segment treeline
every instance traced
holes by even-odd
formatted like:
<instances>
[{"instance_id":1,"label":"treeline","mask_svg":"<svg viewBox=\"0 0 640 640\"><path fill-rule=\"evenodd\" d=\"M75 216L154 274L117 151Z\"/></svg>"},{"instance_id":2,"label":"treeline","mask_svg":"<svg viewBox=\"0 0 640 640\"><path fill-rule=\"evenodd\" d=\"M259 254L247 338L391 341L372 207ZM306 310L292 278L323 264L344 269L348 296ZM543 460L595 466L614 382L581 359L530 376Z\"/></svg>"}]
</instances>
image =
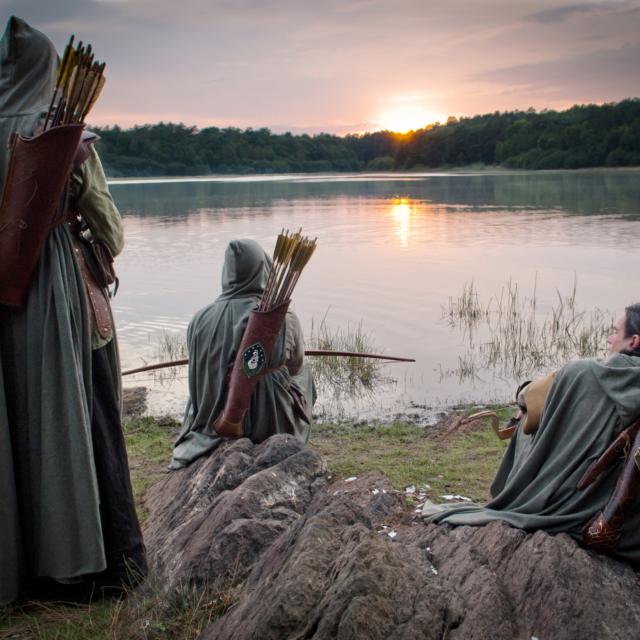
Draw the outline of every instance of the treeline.
<instances>
[{"instance_id":1,"label":"treeline","mask_svg":"<svg viewBox=\"0 0 640 640\"><path fill-rule=\"evenodd\" d=\"M276 134L267 129L208 128L200 129L179 124L163 124L138 126L126 130L116 126L97 130L101 137L99 149L108 176L169 176L241 173L271 173L414 170L474 165L499 165L512 168L535 169L569 169L589 167L640 166L640 99L636 98L613 104L575 106L563 112L530 110L488 114L459 119L451 118L444 124L435 124L403 135L385 131L340 137L328 134L308 135Z\"/></svg>"}]
</instances>

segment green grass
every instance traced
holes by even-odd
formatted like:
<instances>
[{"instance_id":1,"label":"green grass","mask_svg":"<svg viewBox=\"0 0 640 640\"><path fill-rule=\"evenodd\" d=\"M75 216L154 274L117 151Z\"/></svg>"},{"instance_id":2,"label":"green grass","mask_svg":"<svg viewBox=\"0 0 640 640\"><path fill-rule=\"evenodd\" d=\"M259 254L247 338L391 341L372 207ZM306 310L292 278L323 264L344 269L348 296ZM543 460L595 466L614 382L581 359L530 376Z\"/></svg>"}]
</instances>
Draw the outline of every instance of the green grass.
<instances>
[{"instance_id":1,"label":"green grass","mask_svg":"<svg viewBox=\"0 0 640 640\"><path fill-rule=\"evenodd\" d=\"M113 618L114 602L104 601L84 606L65 606L58 603L30 603L20 608L10 609L5 612L0 611L0 639L25 640L94 640L118 637L110 634Z\"/></svg>"},{"instance_id":2,"label":"green grass","mask_svg":"<svg viewBox=\"0 0 640 640\"><path fill-rule=\"evenodd\" d=\"M142 506L142 497L148 488L167 473L167 466L171 457L172 447L180 427L179 423L169 418L157 418L144 417L126 420L123 425L129 460L134 497L141 522L145 520L147 515Z\"/></svg>"},{"instance_id":3,"label":"green grass","mask_svg":"<svg viewBox=\"0 0 640 640\"><path fill-rule=\"evenodd\" d=\"M338 479L353 476L366 472L377 471L384 473L395 488L402 489L410 485L430 484L435 502L440 494L457 493L479 500L488 499L488 490L506 446L505 442L499 440L488 426L479 421L472 432L460 431L445 435L431 432L426 428L400 423L388 426L372 426L316 425L312 431L311 446L326 457L331 474Z\"/></svg>"},{"instance_id":4,"label":"green grass","mask_svg":"<svg viewBox=\"0 0 640 640\"><path fill-rule=\"evenodd\" d=\"M41 603L30 603L0 612L0 640L113 640L194 640L211 623L226 612L237 599L238 588L221 584L198 588L192 587L176 590L167 598L158 585L151 585L146 596L132 608L127 608L125 600L105 600L86 605L71 605L53 602Z\"/></svg>"}]
</instances>

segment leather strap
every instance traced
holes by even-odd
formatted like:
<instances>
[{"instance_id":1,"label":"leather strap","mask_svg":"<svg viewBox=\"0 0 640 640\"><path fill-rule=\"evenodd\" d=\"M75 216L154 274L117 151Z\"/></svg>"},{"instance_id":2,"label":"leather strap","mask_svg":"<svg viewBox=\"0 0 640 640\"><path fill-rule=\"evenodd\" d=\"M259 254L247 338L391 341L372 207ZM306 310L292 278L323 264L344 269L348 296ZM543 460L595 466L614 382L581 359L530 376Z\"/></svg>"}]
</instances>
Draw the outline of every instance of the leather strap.
<instances>
[{"instance_id":1,"label":"leather strap","mask_svg":"<svg viewBox=\"0 0 640 640\"><path fill-rule=\"evenodd\" d=\"M88 304L96 330L102 339L110 339L113 335L113 320L109 302L104 289L99 286L87 264L82 246L81 241L74 237L73 241L74 253L84 282L87 295Z\"/></svg>"}]
</instances>

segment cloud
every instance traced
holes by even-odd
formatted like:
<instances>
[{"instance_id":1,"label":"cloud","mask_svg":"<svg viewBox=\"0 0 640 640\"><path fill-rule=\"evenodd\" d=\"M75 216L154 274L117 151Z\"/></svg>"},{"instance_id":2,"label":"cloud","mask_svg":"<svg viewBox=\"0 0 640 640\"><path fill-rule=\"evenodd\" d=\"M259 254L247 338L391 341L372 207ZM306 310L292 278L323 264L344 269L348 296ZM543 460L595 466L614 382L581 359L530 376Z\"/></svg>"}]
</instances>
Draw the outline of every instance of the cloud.
<instances>
[{"instance_id":1,"label":"cloud","mask_svg":"<svg viewBox=\"0 0 640 640\"><path fill-rule=\"evenodd\" d=\"M614 49L599 51L586 55L571 56L549 60L535 64L525 64L488 70L476 74L473 79L477 81L501 85L514 88L519 88L523 91L543 91L548 95L561 93L566 96L574 96L574 100L610 101L640 95L640 76L638 72L640 65L640 42Z\"/></svg>"},{"instance_id":2,"label":"cloud","mask_svg":"<svg viewBox=\"0 0 640 640\"><path fill-rule=\"evenodd\" d=\"M609 12L616 12L620 10L629 8L632 3L625 1L615 1L613 2L585 2L565 5L548 9L525 16L524 20L530 22L542 24L555 24L569 19L577 15L598 12L602 13Z\"/></svg>"},{"instance_id":3,"label":"cloud","mask_svg":"<svg viewBox=\"0 0 640 640\"><path fill-rule=\"evenodd\" d=\"M577 14L589 13L598 10L598 5L590 3L575 4L552 8L531 14L525 17L525 21L534 22L542 24L554 24L568 19Z\"/></svg>"},{"instance_id":4,"label":"cloud","mask_svg":"<svg viewBox=\"0 0 640 640\"><path fill-rule=\"evenodd\" d=\"M7 15L14 12L48 35L61 51L71 33L93 45L99 59L107 62L107 86L93 114L97 120L127 124L169 117L191 123L242 126L342 131L345 127L363 131L381 109L403 96L424 96L425 105L433 112L462 114L527 107L534 95L540 108L587 99L599 102L638 93L638 23L640 0L450 0L446 3L422 0L217 0L0 0Z\"/></svg>"}]
</instances>

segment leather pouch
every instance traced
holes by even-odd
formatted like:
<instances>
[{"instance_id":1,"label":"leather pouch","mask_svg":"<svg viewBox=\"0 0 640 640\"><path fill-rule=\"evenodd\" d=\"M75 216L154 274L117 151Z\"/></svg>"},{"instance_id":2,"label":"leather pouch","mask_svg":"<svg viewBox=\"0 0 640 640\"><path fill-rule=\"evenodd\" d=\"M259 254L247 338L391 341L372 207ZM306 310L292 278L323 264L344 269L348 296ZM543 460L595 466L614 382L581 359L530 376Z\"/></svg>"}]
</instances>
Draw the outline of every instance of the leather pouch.
<instances>
[{"instance_id":1,"label":"leather pouch","mask_svg":"<svg viewBox=\"0 0 640 640\"><path fill-rule=\"evenodd\" d=\"M104 289L115 283L117 288L118 279L116 275L114 264L114 260L110 250L105 244L99 241L93 241L83 240L86 261L89 268L97 285Z\"/></svg>"}]
</instances>

